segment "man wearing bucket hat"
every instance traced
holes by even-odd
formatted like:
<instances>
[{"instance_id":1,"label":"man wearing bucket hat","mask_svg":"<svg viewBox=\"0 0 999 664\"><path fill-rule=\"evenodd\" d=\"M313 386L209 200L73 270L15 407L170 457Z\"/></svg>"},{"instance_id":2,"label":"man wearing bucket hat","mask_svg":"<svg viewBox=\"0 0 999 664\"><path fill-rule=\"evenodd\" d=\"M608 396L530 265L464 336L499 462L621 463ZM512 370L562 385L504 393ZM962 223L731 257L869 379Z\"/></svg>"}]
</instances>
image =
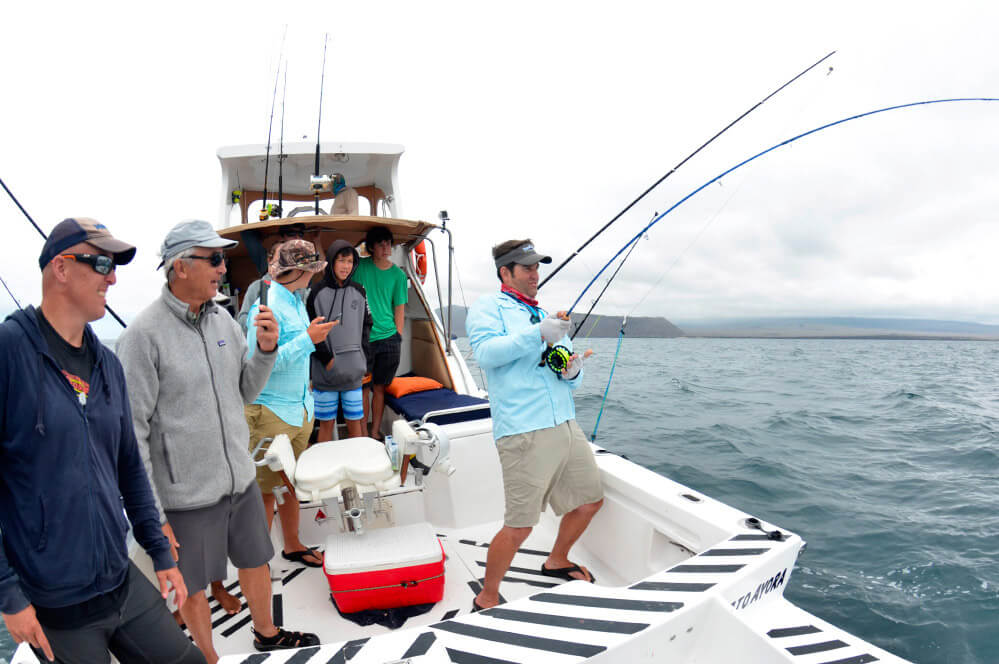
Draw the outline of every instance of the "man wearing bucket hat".
<instances>
[{"instance_id":1,"label":"man wearing bucket hat","mask_svg":"<svg viewBox=\"0 0 999 664\"><path fill-rule=\"evenodd\" d=\"M136 248L113 237L103 224L84 217L59 222L47 239L38 261L42 271L42 305L13 313L0 327L0 565L0 612L15 642L28 642L41 661L107 661L109 649L120 661L173 662L204 662L203 657L177 627L163 600L172 584L176 603L183 605L187 592L161 529L154 498L133 431L123 371L118 359L99 341L88 323L104 316L107 289L116 283L116 267L131 262ZM151 558L159 586L159 593L130 561L125 534L130 521L135 538Z\"/></svg>"},{"instance_id":2,"label":"man wearing bucket hat","mask_svg":"<svg viewBox=\"0 0 999 664\"><path fill-rule=\"evenodd\" d=\"M323 322L321 315L310 322L304 303L294 293L307 287L314 276L325 269L326 263L311 242L301 239L290 239L280 245L273 258L265 278L270 280L268 303L280 325L277 359L267 384L254 402L245 407L245 416L250 429L249 446L253 449L263 438L272 438L282 433L288 435L296 458L306 449L313 428L315 404L309 384L310 372L310 357L317 343L322 343L336 322ZM284 543L282 558L312 567L321 567L321 558L299 540L299 503L293 493L287 493L278 508ZM271 524L276 500L274 490L282 484L282 478L265 466L257 467L257 481L262 491L268 528ZM252 327L248 332L248 342L252 355L256 331ZM250 319L260 310L259 299L250 309Z\"/></svg>"},{"instance_id":3,"label":"man wearing bucket hat","mask_svg":"<svg viewBox=\"0 0 999 664\"><path fill-rule=\"evenodd\" d=\"M559 343L570 349L568 314L547 316L535 298L538 291L538 264L552 262L550 257L537 252L531 240L510 240L493 247L493 258L501 284L500 292L480 298L470 309L465 323L477 362L486 373L494 434L502 469L505 500L504 525L490 543L482 589L473 602L474 611L498 605L500 583L513 558L548 504L562 520L550 554L540 567L540 574L569 581L578 579L593 582L595 577L584 567L570 562L568 553L602 505L603 493L599 472L588 441L576 422L572 392L582 379L581 358L569 351L566 364L557 374L554 365L541 360L546 347Z\"/></svg>"},{"instance_id":4,"label":"man wearing bucket hat","mask_svg":"<svg viewBox=\"0 0 999 664\"><path fill-rule=\"evenodd\" d=\"M165 237L160 253L167 281L159 298L146 308L118 340L118 353L125 368L135 433L155 490L164 530L191 594L180 612L190 633L210 664L219 659L212 642L212 616L205 589L209 582L227 577L227 557L239 571L240 586L252 616L256 648L263 650L316 645L316 635L287 631L274 624L271 611L271 584L268 564L274 553L265 525L263 502L255 480L255 468L246 449L249 432L241 409L254 400L266 383L277 356L278 324L272 312L264 306L254 317L255 345L251 354L238 323L213 300L226 269L224 250L238 243L219 237L208 222L196 220L179 223Z\"/></svg>"}]
</instances>

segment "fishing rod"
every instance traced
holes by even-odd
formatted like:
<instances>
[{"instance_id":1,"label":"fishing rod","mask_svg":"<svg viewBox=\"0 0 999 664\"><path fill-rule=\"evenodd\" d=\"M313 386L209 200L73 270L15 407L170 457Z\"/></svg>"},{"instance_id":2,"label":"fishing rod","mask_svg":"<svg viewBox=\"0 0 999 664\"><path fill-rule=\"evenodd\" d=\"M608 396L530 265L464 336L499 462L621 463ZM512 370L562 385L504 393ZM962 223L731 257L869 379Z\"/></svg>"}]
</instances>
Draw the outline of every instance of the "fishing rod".
<instances>
[{"instance_id":1,"label":"fishing rod","mask_svg":"<svg viewBox=\"0 0 999 664\"><path fill-rule=\"evenodd\" d=\"M919 101L886 107L854 115L831 122L792 137L774 145L738 163L711 179L692 191L655 218L643 228L622 247L614 255L597 273L586 286L574 302L568 313L571 313L579 303L584 295L609 266L627 249L663 218L692 197L715 182L760 157L806 137L845 123L878 114L902 109L946 103L971 102L999 102L999 98L979 97L965 97Z\"/></svg>"},{"instance_id":2,"label":"fishing rod","mask_svg":"<svg viewBox=\"0 0 999 664\"><path fill-rule=\"evenodd\" d=\"M614 272L608 279L604 287L598 295L593 301L590 308L583 317L576 327L576 328L570 336L570 340L574 340L582 328L585 322L593 311L597 304L627 261L638 244L635 241ZM653 216L658 215L657 211Z\"/></svg>"},{"instance_id":3,"label":"fishing rod","mask_svg":"<svg viewBox=\"0 0 999 664\"><path fill-rule=\"evenodd\" d=\"M270 211L267 204L267 192L269 173L269 162L271 143L274 110L276 99L276 93L281 72L281 65L283 57L285 36L287 31L287 27L285 27L285 32L282 38L282 42L275 79L269 122L268 136L266 149L265 164L265 176L263 190L262 206L259 216L259 221L266 221L270 216Z\"/></svg>"},{"instance_id":4,"label":"fishing rod","mask_svg":"<svg viewBox=\"0 0 999 664\"><path fill-rule=\"evenodd\" d=\"M2 283L4 288L10 296L15 303L18 309L23 309L16 297L11 290L4 279L0 275L0 283Z\"/></svg>"},{"instance_id":5,"label":"fishing rod","mask_svg":"<svg viewBox=\"0 0 999 664\"><path fill-rule=\"evenodd\" d=\"M3 181L4 180L0 179L0 185L31 224L38 232L44 240L48 240L48 235L41 229ZM123 328L127 327L125 323L107 303L105 307L107 311Z\"/></svg>"},{"instance_id":6,"label":"fishing rod","mask_svg":"<svg viewBox=\"0 0 999 664\"><path fill-rule=\"evenodd\" d=\"M287 84L287 62L285 62L283 95L282 100L282 110L279 155L278 159L279 163L278 202L277 215L279 218L283 216L283 161L286 159L283 151L283 139L285 115L285 107Z\"/></svg>"},{"instance_id":7,"label":"fishing rod","mask_svg":"<svg viewBox=\"0 0 999 664\"><path fill-rule=\"evenodd\" d=\"M322 102L324 83L326 57L328 42L328 32L324 37L324 50L322 67L317 130L317 137L314 170L314 182L320 180L320 136L322 112ZM313 185L315 206L315 214L319 216L320 212L319 202L322 189Z\"/></svg>"},{"instance_id":8,"label":"fishing rod","mask_svg":"<svg viewBox=\"0 0 999 664\"><path fill-rule=\"evenodd\" d=\"M751 113L757 108L837 52L833 51L828 54L805 69L779 87L747 110L687 156L630 203L601 228L561 263L538 284L540 289L595 239L605 231L621 217L693 157L733 126Z\"/></svg>"}]
</instances>

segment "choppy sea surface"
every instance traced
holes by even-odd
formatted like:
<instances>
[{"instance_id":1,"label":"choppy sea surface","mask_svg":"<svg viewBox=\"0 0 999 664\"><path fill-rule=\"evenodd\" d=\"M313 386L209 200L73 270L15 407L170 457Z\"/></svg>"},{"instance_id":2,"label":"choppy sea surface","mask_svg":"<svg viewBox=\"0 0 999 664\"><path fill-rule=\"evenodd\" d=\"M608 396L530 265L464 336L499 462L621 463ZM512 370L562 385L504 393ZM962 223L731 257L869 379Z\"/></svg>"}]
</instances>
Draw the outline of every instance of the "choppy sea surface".
<instances>
[{"instance_id":1,"label":"choppy sea surface","mask_svg":"<svg viewBox=\"0 0 999 664\"><path fill-rule=\"evenodd\" d=\"M906 659L921 663L999 663L999 342L803 340L625 339L598 432L598 443L642 465L733 506L800 534L809 543L790 579L786 597L810 612ZM584 343L596 351L576 398L577 418L586 433L592 432L618 340L596 339ZM7 633L0 633L0 657L9 657L14 647Z\"/></svg>"}]
</instances>

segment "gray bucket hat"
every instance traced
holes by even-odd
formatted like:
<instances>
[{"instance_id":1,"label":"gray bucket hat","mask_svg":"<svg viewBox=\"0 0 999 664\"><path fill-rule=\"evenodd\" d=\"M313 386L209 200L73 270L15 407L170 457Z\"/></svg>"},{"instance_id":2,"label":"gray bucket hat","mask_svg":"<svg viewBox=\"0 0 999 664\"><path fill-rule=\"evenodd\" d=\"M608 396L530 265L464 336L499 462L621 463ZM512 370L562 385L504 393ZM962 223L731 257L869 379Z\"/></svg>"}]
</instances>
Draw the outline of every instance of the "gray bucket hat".
<instances>
[{"instance_id":1,"label":"gray bucket hat","mask_svg":"<svg viewBox=\"0 0 999 664\"><path fill-rule=\"evenodd\" d=\"M231 248L237 245L237 241L224 239L216 233L209 222L200 220L185 220L174 226L168 233L162 244L159 254L162 259L157 269L162 268L168 259L188 249L196 247L211 248Z\"/></svg>"}]
</instances>

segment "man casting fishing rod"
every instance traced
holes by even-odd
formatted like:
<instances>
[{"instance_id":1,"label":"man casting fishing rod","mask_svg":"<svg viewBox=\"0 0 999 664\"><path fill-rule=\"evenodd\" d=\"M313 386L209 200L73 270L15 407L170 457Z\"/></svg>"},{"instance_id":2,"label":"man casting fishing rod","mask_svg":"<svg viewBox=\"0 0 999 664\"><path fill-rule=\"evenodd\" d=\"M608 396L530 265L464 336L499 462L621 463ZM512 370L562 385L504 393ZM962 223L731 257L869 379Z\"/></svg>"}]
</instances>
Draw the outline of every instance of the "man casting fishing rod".
<instances>
[{"instance_id":1,"label":"man casting fishing rod","mask_svg":"<svg viewBox=\"0 0 999 664\"><path fill-rule=\"evenodd\" d=\"M500 604L499 585L514 556L535 525L548 503L562 519L551 553L541 566L541 574L567 580L595 581L589 570L570 561L568 553L602 505L603 493L599 472L587 439L576 422L572 392L582 380L582 358L567 347L562 363L545 360L554 344L568 343L569 318L565 311L549 317L537 302L539 263L551 263L551 257L537 253L531 240L510 240L492 248L493 257L502 286L499 292L480 298L469 310L466 326L477 362L486 373L494 434L502 468L505 499L504 525L489 545L483 589L472 602L474 612Z\"/></svg>"}]
</instances>

